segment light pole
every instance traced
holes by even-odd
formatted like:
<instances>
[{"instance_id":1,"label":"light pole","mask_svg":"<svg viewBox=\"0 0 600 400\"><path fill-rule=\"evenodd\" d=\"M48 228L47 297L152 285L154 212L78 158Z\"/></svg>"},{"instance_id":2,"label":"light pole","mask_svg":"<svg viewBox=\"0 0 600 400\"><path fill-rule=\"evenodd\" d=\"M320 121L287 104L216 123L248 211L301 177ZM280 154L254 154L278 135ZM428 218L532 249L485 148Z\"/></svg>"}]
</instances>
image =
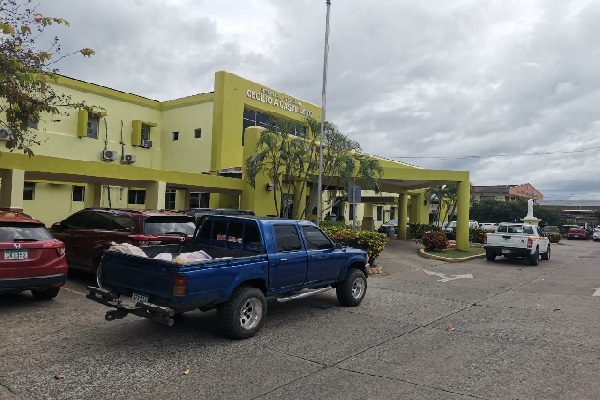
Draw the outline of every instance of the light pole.
<instances>
[{"instance_id":1,"label":"light pole","mask_svg":"<svg viewBox=\"0 0 600 400\"><path fill-rule=\"evenodd\" d=\"M327 78L328 56L329 47L328 43L329 31L329 21L331 0L326 0L326 5L327 9L326 16L326 25L325 36L324 55L322 89L322 108L321 123L319 147L319 160L318 183L317 212L317 224L319 224L321 220L322 206L322 184L323 162L323 151L324 127L326 116L326 94Z\"/></svg>"}]
</instances>

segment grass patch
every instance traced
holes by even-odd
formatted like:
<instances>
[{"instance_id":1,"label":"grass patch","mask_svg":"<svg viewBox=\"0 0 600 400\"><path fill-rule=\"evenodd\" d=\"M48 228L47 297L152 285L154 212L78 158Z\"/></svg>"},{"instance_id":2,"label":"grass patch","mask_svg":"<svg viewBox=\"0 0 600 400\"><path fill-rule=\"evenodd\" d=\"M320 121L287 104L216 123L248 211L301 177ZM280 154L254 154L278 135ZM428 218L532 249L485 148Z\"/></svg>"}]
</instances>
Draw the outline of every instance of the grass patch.
<instances>
[{"instance_id":1,"label":"grass patch","mask_svg":"<svg viewBox=\"0 0 600 400\"><path fill-rule=\"evenodd\" d=\"M432 255L447 258L462 258L477 255L485 254L485 249L481 247L470 247L469 250L465 251L452 248L441 251L436 251L424 249L424 253Z\"/></svg>"}]
</instances>

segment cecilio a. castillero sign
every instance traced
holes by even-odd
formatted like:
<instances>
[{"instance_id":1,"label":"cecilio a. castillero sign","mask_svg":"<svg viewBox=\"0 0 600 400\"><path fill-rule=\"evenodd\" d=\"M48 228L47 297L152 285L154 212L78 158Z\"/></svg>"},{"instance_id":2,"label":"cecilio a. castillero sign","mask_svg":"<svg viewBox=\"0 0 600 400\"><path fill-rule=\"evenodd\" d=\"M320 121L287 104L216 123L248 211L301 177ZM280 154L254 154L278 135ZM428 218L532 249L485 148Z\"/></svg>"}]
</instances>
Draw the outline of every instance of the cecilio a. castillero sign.
<instances>
[{"instance_id":1,"label":"cecilio a. castillero sign","mask_svg":"<svg viewBox=\"0 0 600 400\"><path fill-rule=\"evenodd\" d=\"M246 96L251 99L277 107L290 112L293 112L310 117L313 115L312 111L307 110L302 107L302 102L296 99L290 97L284 96L280 93L266 88L261 88L259 92L248 89L246 92Z\"/></svg>"}]
</instances>

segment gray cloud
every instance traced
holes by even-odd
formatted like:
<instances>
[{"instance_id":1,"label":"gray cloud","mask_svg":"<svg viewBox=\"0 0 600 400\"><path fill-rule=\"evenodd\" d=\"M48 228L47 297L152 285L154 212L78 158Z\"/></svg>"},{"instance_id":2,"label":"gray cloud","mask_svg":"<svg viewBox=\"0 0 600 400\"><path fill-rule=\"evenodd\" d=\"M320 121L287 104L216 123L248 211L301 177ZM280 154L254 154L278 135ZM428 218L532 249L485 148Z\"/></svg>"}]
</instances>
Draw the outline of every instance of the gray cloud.
<instances>
[{"instance_id":1,"label":"gray cloud","mask_svg":"<svg viewBox=\"0 0 600 400\"><path fill-rule=\"evenodd\" d=\"M356 0L332 0L327 117L360 143L366 152L431 168L469 170L474 185L529 183L552 197L600 199L600 187L595 169L597 151L572 151L600 146L600 121L596 108L600 98L600 79L597 73L600 60L600 48L595 45L600 34L600 3L592 0L492 0L484 2L473 0L416 2L404 0L383 0L375 3ZM72 28L59 30L65 52L91 46L97 53L91 60L71 56L57 65L65 75L160 100L170 99L212 90L214 71L227 70L320 105L326 1L222 0L218 2L203 0L107 0L103 2L85 2L74 0L41 0L40 10L69 19ZM564 152L527 157L518 154ZM407 157L448 157L446 160ZM495 154L508 154L512 157L486 157ZM478 156L482 158L458 159L463 156Z\"/></svg>"}]
</instances>

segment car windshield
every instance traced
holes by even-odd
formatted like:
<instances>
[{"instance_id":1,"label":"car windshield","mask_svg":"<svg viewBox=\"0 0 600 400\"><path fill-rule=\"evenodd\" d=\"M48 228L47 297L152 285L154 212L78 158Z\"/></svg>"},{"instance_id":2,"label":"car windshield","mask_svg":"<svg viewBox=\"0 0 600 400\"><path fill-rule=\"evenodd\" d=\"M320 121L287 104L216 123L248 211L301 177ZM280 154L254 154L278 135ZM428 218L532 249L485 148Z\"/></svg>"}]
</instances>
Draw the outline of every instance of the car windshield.
<instances>
[{"instance_id":1,"label":"car windshield","mask_svg":"<svg viewBox=\"0 0 600 400\"><path fill-rule=\"evenodd\" d=\"M151 235L176 234L194 235L195 223L188 218L184 217L166 216L160 216L158 217L147 217L143 224L144 234Z\"/></svg>"},{"instance_id":2,"label":"car windshield","mask_svg":"<svg viewBox=\"0 0 600 400\"><path fill-rule=\"evenodd\" d=\"M27 241L48 240L53 238L50 232L43 225L26 223L0 223L0 242L23 241Z\"/></svg>"},{"instance_id":3,"label":"car windshield","mask_svg":"<svg viewBox=\"0 0 600 400\"><path fill-rule=\"evenodd\" d=\"M396 219L392 219L388 221L384 224L389 225L396 225L398 224L398 220Z\"/></svg>"}]
</instances>

